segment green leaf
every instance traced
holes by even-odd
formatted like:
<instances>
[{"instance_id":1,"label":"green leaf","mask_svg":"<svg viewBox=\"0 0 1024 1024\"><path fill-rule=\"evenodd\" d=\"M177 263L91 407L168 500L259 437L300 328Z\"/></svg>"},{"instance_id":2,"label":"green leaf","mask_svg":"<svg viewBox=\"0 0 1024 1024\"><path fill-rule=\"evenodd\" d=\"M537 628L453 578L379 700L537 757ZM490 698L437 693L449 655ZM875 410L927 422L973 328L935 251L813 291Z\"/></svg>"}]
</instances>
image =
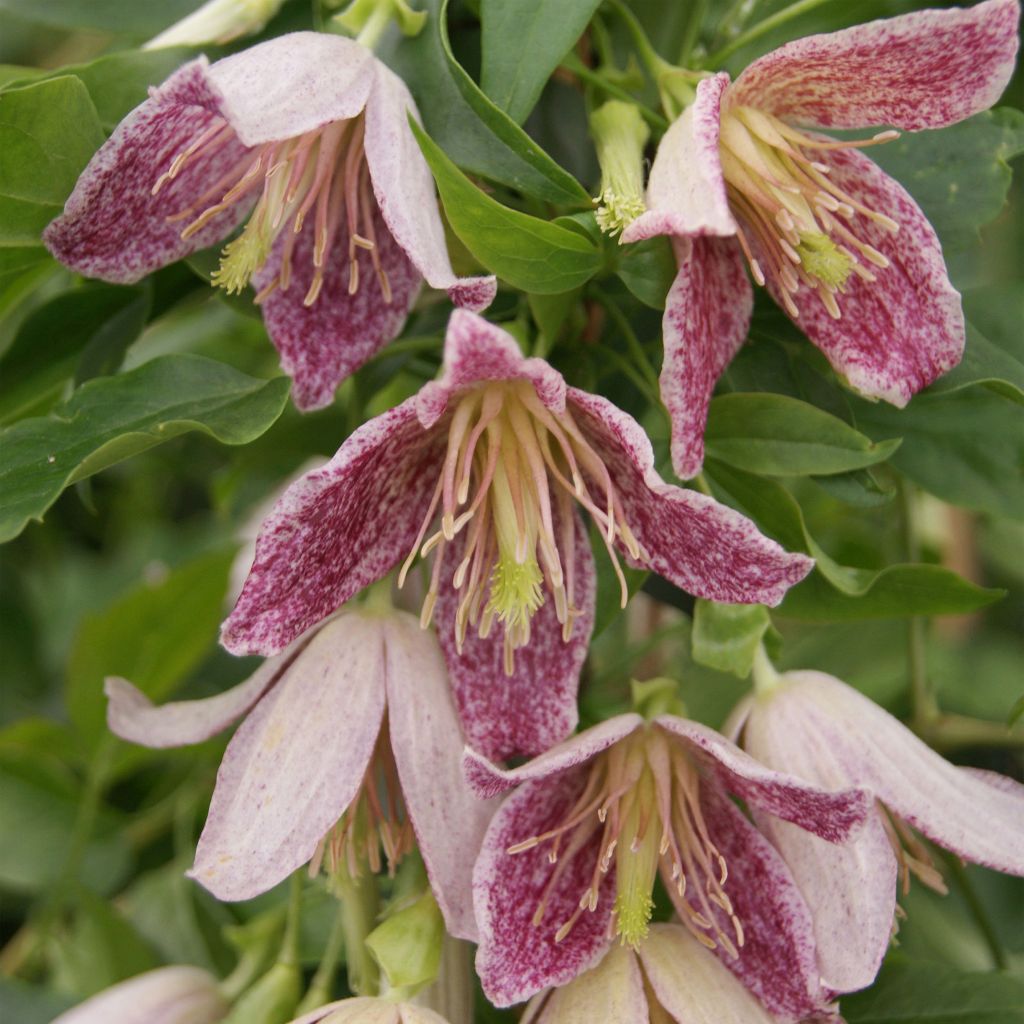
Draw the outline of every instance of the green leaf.
<instances>
[{"instance_id":1,"label":"green leaf","mask_svg":"<svg viewBox=\"0 0 1024 1024\"><path fill-rule=\"evenodd\" d=\"M430 13L429 23L417 37L405 40L392 57L392 62L416 99L426 130L452 160L469 172L506 185L529 196L558 203L590 205L590 198L580 184L545 153L508 115L493 104L454 57L448 37L447 20L448 0L426 0L422 7Z\"/></svg>"},{"instance_id":2,"label":"green leaf","mask_svg":"<svg viewBox=\"0 0 1024 1024\"><path fill-rule=\"evenodd\" d=\"M1024 980L1017 976L999 972L984 973L959 971L945 964L897 962L885 966L871 989L842 998L841 1011L848 1024L1003 1024L1020 1019L1024 1008Z\"/></svg>"},{"instance_id":3,"label":"green leaf","mask_svg":"<svg viewBox=\"0 0 1024 1024\"><path fill-rule=\"evenodd\" d=\"M84 84L71 75L0 92L0 246L39 244L41 231L61 210L81 171L105 139L95 107Z\"/></svg>"},{"instance_id":4,"label":"green leaf","mask_svg":"<svg viewBox=\"0 0 1024 1024\"><path fill-rule=\"evenodd\" d=\"M579 232L505 207L474 186L426 133L410 118L410 123L433 174L451 227L462 242L483 265L510 284L527 292L542 294L557 294L576 288L592 277L601 265L601 252Z\"/></svg>"},{"instance_id":5,"label":"green leaf","mask_svg":"<svg viewBox=\"0 0 1024 1024\"><path fill-rule=\"evenodd\" d=\"M671 244L666 238L659 237L623 247L617 267L616 272L631 293L645 305L658 310L664 310L667 296L677 272L677 267Z\"/></svg>"},{"instance_id":6,"label":"green leaf","mask_svg":"<svg viewBox=\"0 0 1024 1024\"><path fill-rule=\"evenodd\" d=\"M221 363L194 355L163 356L126 374L91 381L79 388L69 401L57 407L49 417L23 420L0 433L0 542L16 537L30 520L40 520L65 487L155 445L192 430L203 431L226 445L248 444L275 423L287 399L289 383L286 377L260 381Z\"/></svg>"},{"instance_id":7,"label":"green leaf","mask_svg":"<svg viewBox=\"0 0 1024 1024\"><path fill-rule=\"evenodd\" d=\"M765 393L733 393L716 398L711 402L705 439L708 455L741 469L765 475L793 476L843 473L887 460L900 444L899 439L875 443L839 419L810 404L788 396Z\"/></svg>"},{"instance_id":8,"label":"green leaf","mask_svg":"<svg viewBox=\"0 0 1024 1024\"><path fill-rule=\"evenodd\" d=\"M164 698L197 666L215 642L234 553L233 549L200 557L175 570L158 583L144 581L107 608L83 618L68 658L66 704L70 718L90 746L106 734L103 680L111 674L128 679L156 702Z\"/></svg>"},{"instance_id":9,"label":"green leaf","mask_svg":"<svg viewBox=\"0 0 1024 1024\"><path fill-rule=\"evenodd\" d=\"M8 977L0 977L0 1020L15 1021L19 1024L49 1024L62 1012L72 1005L74 1000L63 993Z\"/></svg>"},{"instance_id":10,"label":"green leaf","mask_svg":"<svg viewBox=\"0 0 1024 1024\"><path fill-rule=\"evenodd\" d=\"M484 92L517 123L522 123L534 107L550 75L579 38L600 5L600 0L481 0L482 43L481 84Z\"/></svg>"},{"instance_id":11,"label":"green leaf","mask_svg":"<svg viewBox=\"0 0 1024 1024\"><path fill-rule=\"evenodd\" d=\"M139 36L153 35L182 18L200 5L201 0L163 0L158 4L139 3L126 4L121 0L0 0L0 9L27 21L68 29L95 29Z\"/></svg>"},{"instance_id":12,"label":"green leaf","mask_svg":"<svg viewBox=\"0 0 1024 1024\"><path fill-rule=\"evenodd\" d=\"M699 598L695 604L692 634L692 658L698 663L723 672L728 672L742 679L750 674L756 652L765 634L772 626L767 609L761 604L746 605L718 603Z\"/></svg>"},{"instance_id":13,"label":"green leaf","mask_svg":"<svg viewBox=\"0 0 1024 1024\"><path fill-rule=\"evenodd\" d=\"M0 243L0 289L4 289L22 276L47 264L52 263L52 259L46 251L37 245L25 246L4 246ZM4 202L0 198L0 206Z\"/></svg>"}]
</instances>

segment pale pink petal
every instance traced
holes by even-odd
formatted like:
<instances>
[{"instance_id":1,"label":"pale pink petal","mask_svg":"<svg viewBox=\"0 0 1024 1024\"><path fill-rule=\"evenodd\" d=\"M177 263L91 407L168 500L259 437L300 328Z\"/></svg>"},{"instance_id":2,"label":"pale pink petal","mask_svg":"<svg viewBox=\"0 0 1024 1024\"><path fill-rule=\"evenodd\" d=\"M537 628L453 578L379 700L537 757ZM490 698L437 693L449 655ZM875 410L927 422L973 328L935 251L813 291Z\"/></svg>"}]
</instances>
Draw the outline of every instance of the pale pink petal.
<instances>
[{"instance_id":1,"label":"pale pink petal","mask_svg":"<svg viewBox=\"0 0 1024 1024\"><path fill-rule=\"evenodd\" d=\"M524 1000L548 986L564 984L597 963L609 944L608 922L614 900L614 866L602 878L596 910L583 911L566 937L556 944L555 933L577 911L581 897L591 884L599 852L599 832L572 857L564 847L557 866L550 863L546 845L509 855L507 848L558 825L564 820L585 786L587 771L582 767L561 773L557 778L527 782L506 799L491 822L474 871L474 897L480 937L475 966L488 999L501 1008ZM561 871L547 896L544 915L538 926L532 921L557 867Z\"/></svg>"},{"instance_id":2,"label":"pale pink petal","mask_svg":"<svg viewBox=\"0 0 1024 1024\"><path fill-rule=\"evenodd\" d=\"M451 677L453 691L468 745L495 761L514 756L531 756L547 750L570 734L578 722L577 698L580 670L585 660L593 627L595 606L595 573L588 533L578 514L574 513L575 606L578 612L569 641L565 642L550 592L530 622L530 644L515 651L513 675L507 676L504 667L504 626L495 623L488 638L482 639L470 625L460 654L456 640L455 620L462 594L452 586L441 586L435 611L438 634ZM441 580L450 581L462 556L458 545L447 545Z\"/></svg>"},{"instance_id":3,"label":"pale pink petal","mask_svg":"<svg viewBox=\"0 0 1024 1024\"><path fill-rule=\"evenodd\" d=\"M821 158L831 166L830 179L863 204L894 219L901 226L895 235L859 216L855 221L857 236L880 251L891 263L887 268L872 268L877 280L870 284L851 273L845 293L837 296L842 318L833 320L815 292L803 286L795 299L800 315L793 321L824 353L837 373L864 395L885 400L901 407L917 392L959 363L964 348L965 330L960 296L949 280L938 239L920 209L902 186L861 153L848 150L829 153Z\"/></svg>"},{"instance_id":4,"label":"pale pink petal","mask_svg":"<svg viewBox=\"0 0 1024 1024\"><path fill-rule=\"evenodd\" d=\"M1015 0L989 0L974 6L920 11L897 17L858 25L842 31L797 39L755 61L743 72L729 92L728 102L753 106L786 119L824 127L855 128L885 124L908 130L943 127L994 105L1010 78L1018 45L1019 3Z\"/></svg>"},{"instance_id":5,"label":"pale pink petal","mask_svg":"<svg viewBox=\"0 0 1024 1024\"><path fill-rule=\"evenodd\" d=\"M398 1024L398 1005L393 1003L384 1003L380 1000L370 997L357 997L336 1001L314 1010L291 1022L291 1024L353 1024L369 1021L373 1024ZM377 1017L372 1015L385 1011L391 1016Z\"/></svg>"},{"instance_id":6,"label":"pale pink petal","mask_svg":"<svg viewBox=\"0 0 1024 1024\"><path fill-rule=\"evenodd\" d=\"M637 714L627 713L602 721L581 733L571 737L518 768L508 769L500 768L472 749L466 749L463 760L463 771L472 788L483 797L495 796L526 782L540 781L583 764L633 732L644 724L644 719Z\"/></svg>"},{"instance_id":7,"label":"pale pink petal","mask_svg":"<svg viewBox=\"0 0 1024 1024\"><path fill-rule=\"evenodd\" d=\"M753 294L739 246L731 239L697 238L687 245L676 244L678 273L667 297L663 321L664 357L660 378L660 396L671 417L671 449L673 468L679 478L688 479L700 472L704 456L704 435L709 403L717 380L743 343L748 333L753 305Z\"/></svg>"},{"instance_id":8,"label":"pale pink petal","mask_svg":"<svg viewBox=\"0 0 1024 1024\"><path fill-rule=\"evenodd\" d=\"M736 234L736 224L729 208L718 149L722 97L729 83L729 75L720 73L699 82L695 101L670 127L660 142L652 167L646 193L646 211L626 228L621 239L624 244L658 235L695 236Z\"/></svg>"},{"instance_id":9,"label":"pale pink petal","mask_svg":"<svg viewBox=\"0 0 1024 1024\"><path fill-rule=\"evenodd\" d=\"M376 197L385 221L395 239L430 286L447 291L453 302L475 311L486 308L495 297L497 284L494 277L460 279L454 274L448 254L433 178L409 125L409 115L420 121L416 105L403 81L378 61L373 85L367 104L365 142L366 157Z\"/></svg>"},{"instance_id":10,"label":"pale pink petal","mask_svg":"<svg viewBox=\"0 0 1024 1024\"><path fill-rule=\"evenodd\" d=\"M84 275L118 283L133 283L160 267L213 244L231 232L249 210L253 200L245 197L187 240L180 237L189 220L168 222L168 217L186 210L246 154L245 146L233 139L213 154L201 154L185 165L180 174L153 195L153 187L187 145L216 120L223 100L211 82L205 57L184 65L125 118L81 174L63 212L44 230L43 241L58 260Z\"/></svg>"},{"instance_id":11,"label":"pale pink petal","mask_svg":"<svg viewBox=\"0 0 1024 1024\"><path fill-rule=\"evenodd\" d=\"M358 288L350 295L349 232L343 215L325 261L324 283L316 300L308 306L305 301L314 277L313 253L316 230L315 217L307 218L291 252L291 277L286 291L277 286L261 304L264 321L272 342L280 353L282 370L293 378L292 399L299 410L307 411L330 405L338 384L357 370L401 332L422 280L375 210L373 219L378 258L391 295L386 301L370 252L357 247ZM283 251L290 241L291 230L280 233L268 262L253 276L253 287L258 292L280 276Z\"/></svg>"},{"instance_id":12,"label":"pale pink petal","mask_svg":"<svg viewBox=\"0 0 1024 1024\"><path fill-rule=\"evenodd\" d=\"M623 1024L648 1024L648 1010L643 978L634 952L621 945L613 945L598 965L565 985L551 990L541 1011L533 1016L524 1016L519 1024Z\"/></svg>"},{"instance_id":13,"label":"pale pink petal","mask_svg":"<svg viewBox=\"0 0 1024 1024\"><path fill-rule=\"evenodd\" d=\"M253 710L229 744L219 770L207 822L199 841L191 875L221 900L246 900L266 891L311 859L321 839L334 826L357 793L378 736L385 707L385 629L382 618L351 612L337 617L321 629L275 687Z\"/></svg>"},{"instance_id":14,"label":"pale pink petal","mask_svg":"<svg viewBox=\"0 0 1024 1024\"><path fill-rule=\"evenodd\" d=\"M802 579L813 568L813 560L802 554L788 553L775 542L762 535L752 521L703 494L666 484L654 468L654 454L646 434L635 420L602 397L571 388L567 400L581 429L606 463L629 524L647 557L640 562L690 593L719 602L779 604L788 588Z\"/></svg>"},{"instance_id":15,"label":"pale pink petal","mask_svg":"<svg viewBox=\"0 0 1024 1024\"><path fill-rule=\"evenodd\" d=\"M217 979L198 967L174 965L137 975L101 992L57 1017L51 1024L213 1024L226 1016L228 1005L218 989Z\"/></svg>"},{"instance_id":16,"label":"pale pink petal","mask_svg":"<svg viewBox=\"0 0 1024 1024\"><path fill-rule=\"evenodd\" d=\"M223 97L223 112L241 140L248 146L294 137L318 128L330 122L355 117L366 105L378 63L371 52L354 41L336 35L312 32L294 32L243 50L212 65L208 75Z\"/></svg>"},{"instance_id":17,"label":"pale pink petal","mask_svg":"<svg viewBox=\"0 0 1024 1024\"><path fill-rule=\"evenodd\" d=\"M446 437L421 430L412 399L357 428L326 467L308 473L289 487L265 522L257 542L255 561L237 604L222 628L222 644L233 653L276 653L307 628L332 613L359 590L385 575L410 550L427 510L436 478L436 465L443 456Z\"/></svg>"},{"instance_id":18,"label":"pale pink petal","mask_svg":"<svg viewBox=\"0 0 1024 1024\"><path fill-rule=\"evenodd\" d=\"M521 379L532 383L540 400L552 411L561 412L565 406L566 385L561 375L541 358L524 358L515 339L506 331L469 311L456 309L449 319L446 335L442 373L439 381L427 383L416 396L417 408L421 423L426 428L436 423L444 413L452 396L480 382Z\"/></svg>"},{"instance_id":19,"label":"pale pink petal","mask_svg":"<svg viewBox=\"0 0 1024 1024\"><path fill-rule=\"evenodd\" d=\"M776 1019L768 1014L744 986L706 949L681 926L672 924L654 924L638 951L647 979L660 1004L674 1020L688 1024L776 1024Z\"/></svg>"},{"instance_id":20,"label":"pale pink petal","mask_svg":"<svg viewBox=\"0 0 1024 1024\"><path fill-rule=\"evenodd\" d=\"M463 776L461 768L463 741L449 687L444 660L433 633L421 630L415 617L397 612L386 621L386 685L391 743L404 797L437 902L442 910L449 932L459 938L475 940L477 932L472 903L472 868L494 807L473 794Z\"/></svg>"},{"instance_id":21,"label":"pale pink petal","mask_svg":"<svg viewBox=\"0 0 1024 1024\"><path fill-rule=\"evenodd\" d=\"M728 791L742 798L752 807L772 813L831 842L843 842L857 833L873 810L873 801L866 789L845 787L842 791L831 792L795 776L766 767L711 728L701 723L669 715L660 715L654 720L661 728L682 739Z\"/></svg>"}]
</instances>

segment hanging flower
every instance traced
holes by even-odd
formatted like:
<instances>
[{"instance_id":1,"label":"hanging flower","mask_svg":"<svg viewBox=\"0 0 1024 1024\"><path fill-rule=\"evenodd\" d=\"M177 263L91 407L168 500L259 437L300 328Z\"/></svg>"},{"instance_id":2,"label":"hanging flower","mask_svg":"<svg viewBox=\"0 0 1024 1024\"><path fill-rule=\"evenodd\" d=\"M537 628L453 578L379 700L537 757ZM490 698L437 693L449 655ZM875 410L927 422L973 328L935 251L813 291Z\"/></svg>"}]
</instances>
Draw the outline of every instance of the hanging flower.
<instances>
[{"instance_id":1,"label":"hanging flower","mask_svg":"<svg viewBox=\"0 0 1024 1024\"><path fill-rule=\"evenodd\" d=\"M499 1007L520 1001L551 985L564 985L595 964L615 938L641 952L649 934L655 880L659 873L685 929L699 943L715 951L774 1015L795 1020L818 1010L825 998L819 986L809 913L781 858L729 797L734 796L835 844L852 837L871 810L867 793L856 788L832 793L761 766L709 727L671 715L660 715L649 721L629 713L601 723L515 770L502 771L471 751L465 759L466 776L479 795L493 796L518 784L490 822L474 871L473 892L480 935L476 966L487 996Z\"/></svg>"},{"instance_id":2,"label":"hanging flower","mask_svg":"<svg viewBox=\"0 0 1024 1024\"><path fill-rule=\"evenodd\" d=\"M156 707L124 679L107 679L108 721L113 732L124 739L159 749L204 741L246 715L226 750L191 874L221 900L244 900L265 892L307 861L355 876L366 870L394 869L403 856L418 846L450 932L470 939L476 934L469 890L470 868L491 810L468 790L459 769L463 743L452 703L444 663L434 638L404 612L348 609L304 635L237 687L211 698Z\"/></svg>"},{"instance_id":3,"label":"hanging flower","mask_svg":"<svg viewBox=\"0 0 1024 1024\"><path fill-rule=\"evenodd\" d=\"M384 998L363 997L340 1000L322 1007L295 1020L290 1024L448 1024L447 1020L432 1010L406 1002L399 1002Z\"/></svg>"},{"instance_id":4,"label":"hanging flower","mask_svg":"<svg viewBox=\"0 0 1024 1024\"><path fill-rule=\"evenodd\" d=\"M770 815L759 815L757 819L784 857L813 914L823 984L837 992L852 991L872 984L893 933L897 882L906 893L912 876L944 893L943 877L917 832L968 861L1016 875L1024 875L1024 786L998 774L954 767L879 706L840 680L820 672L801 671L782 674L776 684L746 703L736 716L744 747L761 762L777 770L790 772L818 786L866 786L877 798L877 809L858 838L842 848L826 844Z\"/></svg>"},{"instance_id":5,"label":"hanging flower","mask_svg":"<svg viewBox=\"0 0 1024 1024\"><path fill-rule=\"evenodd\" d=\"M250 575L221 636L232 653L274 653L404 559L403 578L419 556L431 561L422 625L436 618L465 732L471 745L495 758L545 750L571 732L577 720L576 688L594 617L594 570L589 541L576 505L588 511L619 574L623 603L627 597L618 552L694 593L720 601L776 603L814 564L804 555L786 553L744 517L701 494L667 485L657 474L650 442L636 421L600 397L566 386L562 376L541 359L524 359L510 334L465 311L455 311L448 326L443 375L398 407L361 426L343 445L331 462L293 484L264 523Z\"/></svg>"},{"instance_id":6,"label":"hanging flower","mask_svg":"<svg viewBox=\"0 0 1024 1024\"><path fill-rule=\"evenodd\" d=\"M417 109L404 84L367 49L339 36L302 32L276 38L210 65L202 57L183 66L128 116L83 172L62 213L44 232L44 241L58 259L80 273L118 283L132 283L160 267L222 240L244 221L243 231L226 245L214 283L234 293L251 283L285 372L294 378L293 397L300 410L329 405L337 385L400 332L422 281L447 291L453 302L478 310L488 305L495 294L495 278L456 278L449 261L432 178L407 122Z\"/></svg>"},{"instance_id":7,"label":"hanging flower","mask_svg":"<svg viewBox=\"0 0 1024 1024\"><path fill-rule=\"evenodd\" d=\"M713 385L746 337L753 302L743 263L830 361L835 371L864 396L903 406L916 393L959 362L965 341L960 297L948 279L938 238L911 196L859 150L897 137L892 129L862 141L837 141L814 131L818 128L862 129L880 124L911 131L951 125L994 104L1010 77L1018 44L1018 0L989 0L969 9L929 10L793 41L753 62L732 84L724 72L700 81L694 104L668 129L654 160L646 199L648 210L622 234L625 242L661 235L674 236L679 270L665 307L662 394L673 420L673 463L682 478L694 476L701 468L707 407Z\"/></svg>"}]
</instances>

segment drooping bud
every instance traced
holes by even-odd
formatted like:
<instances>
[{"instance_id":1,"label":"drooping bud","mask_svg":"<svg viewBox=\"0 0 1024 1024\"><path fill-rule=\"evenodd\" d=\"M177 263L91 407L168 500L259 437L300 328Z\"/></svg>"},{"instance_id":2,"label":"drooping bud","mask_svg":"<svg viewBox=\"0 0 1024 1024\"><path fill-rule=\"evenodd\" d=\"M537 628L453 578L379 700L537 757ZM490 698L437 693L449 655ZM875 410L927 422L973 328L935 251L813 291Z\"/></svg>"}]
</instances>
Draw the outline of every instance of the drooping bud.
<instances>
[{"instance_id":1,"label":"drooping bud","mask_svg":"<svg viewBox=\"0 0 1024 1024\"><path fill-rule=\"evenodd\" d=\"M146 43L142 49L154 49L178 46L198 46L210 43L224 44L241 37L259 32L277 12L283 4L283 0L209 0L205 4Z\"/></svg>"},{"instance_id":2,"label":"drooping bud","mask_svg":"<svg viewBox=\"0 0 1024 1024\"><path fill-rule=\"evenodd\" d=\"M594 199L598 204L596 219L602 231L613 236L619 234L645 210L644 197L644 149L649 137L649 130L635 105L610 99L590 115L590 126L601 171L600 194Z\"/></svg>"}]
</instances>

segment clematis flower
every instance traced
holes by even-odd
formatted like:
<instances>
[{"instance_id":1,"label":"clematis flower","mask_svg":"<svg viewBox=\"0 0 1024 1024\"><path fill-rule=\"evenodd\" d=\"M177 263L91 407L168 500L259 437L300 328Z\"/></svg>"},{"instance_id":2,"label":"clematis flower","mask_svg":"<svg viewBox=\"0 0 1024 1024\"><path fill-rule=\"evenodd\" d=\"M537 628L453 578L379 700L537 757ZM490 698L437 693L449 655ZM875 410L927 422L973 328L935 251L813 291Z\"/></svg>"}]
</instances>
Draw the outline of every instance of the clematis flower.
<instances>
[{"instance_id":1,"label":"clematis flower","mask_svg":"<svg viewBox=\"0 0 1024 1024\"><path fill-rule=\"evenodd\" d=\"M468 781L482 797L519 786L499 808L489 826L474 870L473 891L480 936L476 967L486 993L497 1006L513 1004L551 985L564 985L597 963L615 937L641 951L649 933L654 882L659 873L685 929L701 944L715 951L774 1015L794 1021L818 1010L825 998L819 984L809 912L780 856L729 797L740 797L751 808L769 812L832 843L851 839L872 808L868 793L855 788L833 793L764 767L709 727L668 714L647 720L628 713L599 724L517 769L503 771L470 750L463 761Z\"/></svg>"},{"instance_id":2,"label":"clematis flower","mask_svg":"<svg viewBox=\"0 0 1024 1024\"><path fill-rule=\"evenodd\" d=\"M217 979L204 970L191 966L176 965L156 969L133 977L101 992L56 1018L51 1024L214 1024L226 1016L229 1006L219 991Z\"/></svg>"},{"instance_id":3,"label":"clematis flower","mask_svg":"<svg viewBox=\"0 0 1024 1024\"><path fill-rule=\"evenodd\" d=\"M247 716L226 749L191 875L222 900L246 900L269 889L307 861L314 872L323 863L354 878L366 870L392 869L417 845L449 930L458 937L475 937L468 875L491 809L469 791L459 770L463 743L451 699L444 663L434 637L421 631L414 617L401 612L348 609L302 636L237 687L208 699L157 706L123 679L107 679L108 721L113 732L126 740L160 748L200 742Z\"/></svg>"},{"instance_id":4,"label":"clematis flower","mask_svg":"<svg viewBox=\"0 0 1024 1024\"><path fill-rule=\"evenodd\" d=\"M448 1024L447 1020L431 1010L408 1002L398 1002L383 998L361 997L341 1000L327 1005L309 1013L296 1020L291 1024Z\"/></svg>"},{"instance_id":5,"label":"clematis flower","mask_svg":"<svg viewBox=\"0 0 1024 1024\"><path fill-rule=\"evenodd\" d=\"M446 290L454 303L480 309L491 303L496 287L494 278L456 278L449 261L432 178L407 123L417 109L403 82L361 45L338 36L301 32L275 38L211 65L202 57L183 66L125 119L84 170L62 213L44 232L44 242L58 259L83 275L130 284L160 267L225 239L244 220L244 230L226 245L214 283L234 293L251 282L284 371L294 379L293 397L300 410L328 405L338 384L399 333L422 282Z\"/></svg>"},{"instance_id":6,"label":"clematis flower","mask_svg":"<svg viewBox=\"0 0 1024 1024\"><path fill-rule=\"evenodd\" d=\"M1019 16L1018 0L989 0L972 8L923 11L794 41L756 60L732 83L724 72L700 81L694 102L664 136L653 164L646 198L648 210L622 234L627 243L661 234L674 237L679 269L665 307L662 394L673 420L672 461L679 476L691 477L700 470L708 402L715 382L747 336L753 296L743 263L852 387L867 397L900 405L959 362L965 341L960 297L949 281L937 236L910 195L859 150L896 137L892 129L860 141L835 141L815 129L860 129L881 125L912 131L951 125L994 104L1013 71Z\"/></svg>"},{"instance_id":7,"label":"clematis flower","mask_svg":"<svg viewBox=\"0 0 1024 1024\"><path fill-rule=\"evenodd\" d=\"M758 814L758 822L783 855L812 912L823 985L837 992L852 991L872 984L893 933L898 879L906 893L912 874L931 887L945 892L942 877L916 832L965 859L1007 873L1024 876L1024 787L1004 776L952 766L877 704L836 678L813 670L783 673L773 687L746 702L734 717L745 748L762 763L829 788L857 785L869 788L877 799L877 809L859 836L849 845L838 847L823 843L771 815Z\"/></svg>"},{"instance_id":8,"label":"clematis flower","mask_svg":"<svg viewBox=\"0 0 1024 1024\"><path fill-rule=\"evenodd\" d=\"M399 406L358 428L328 464L291 485L263 526L250 575L222 633L222 643L234 653L273 653L405 558L401 579L420 555L432 560L421 622L425 627L435 615L464 729L471 745L495 758L545 750L571 732L577 720L576 688L594 618L594 568L588 537L576 506L589 512L624 586L617 551L699 595L723 601L778 603L788 587L805 576L813 562L763 537L749 520L703 495L667 485L656 473L650 443L637 422L604 399L567 386L561 375L541 359L524 359L511 335L467 311L456 310L448 326L442 377Z\"/></svg>"},{"instance_id":9,"label":"clematis flower","mask_svg":"<svg viewBox=\"0 0 1024 1024\"><path fill-rule=\"evenodd\" d=\"M776 1024L776 1019L767 1013L752 995L724 966L680 925L656 924L636 950L626 946L612 946L598 964L562 987L542 992L530 1002L520 1024L574 1024L592 1021L604 1024L733 1024Z\"/></svg>"}]
</instances>

